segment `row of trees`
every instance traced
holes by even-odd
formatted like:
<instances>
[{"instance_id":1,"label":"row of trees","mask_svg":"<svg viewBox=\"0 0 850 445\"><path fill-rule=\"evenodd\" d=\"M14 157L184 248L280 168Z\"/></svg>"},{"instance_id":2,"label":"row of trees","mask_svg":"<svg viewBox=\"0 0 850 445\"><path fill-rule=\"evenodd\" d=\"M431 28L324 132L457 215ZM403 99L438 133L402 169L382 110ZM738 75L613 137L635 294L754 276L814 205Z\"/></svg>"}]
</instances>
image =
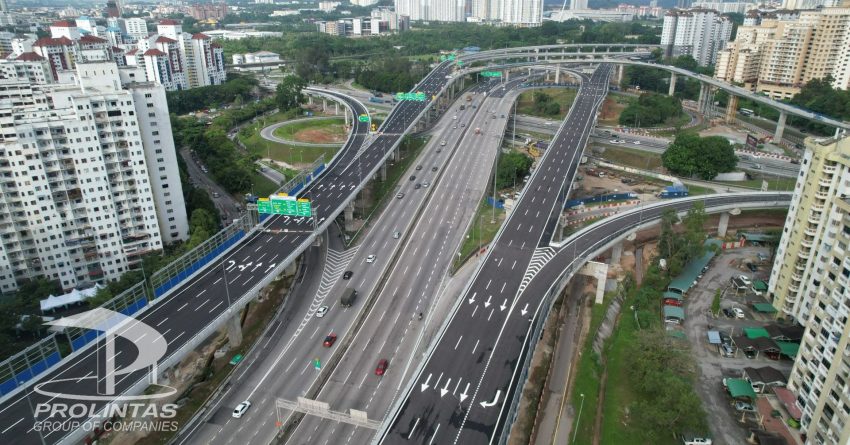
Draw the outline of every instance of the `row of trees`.
<instances>
[{"instance_id":1,"label":"row of trees","mask_svg":"<svg viewBox=\"0 0 850 445\"><path fill-rule=\"evenodd\" d=\"M502 189L512 187L519 180L529 173L533 160L528 156L522 153L513 151L506 154L501 154L499 158L496 177L496 184L498 189Z\"/></svg>"},{"instance_id":2,"label":"row of trees","mask_svg":"<svg viewBox=\"0 0 850 445\"><path fill-rule=\"evenodd\" d=\"M370 89L391 93L410 90L427 72L428 68L427 64L419 62L414 63L406 58L397 56L378 59L366 66L355 68L354 78L361 85Z\"/></svg>"},{"instance_id":3,"label":"row of trees","mask_svg":"<svg viewBox=\"0 0 850 445\"><path fill-rule=\"evenodd\" d=\"M678 98L654 93L644 93L621 112L619 119L620 124L637 127L649 127L662 125L682 116L683 112L681 102Z\"/></svg>"},{"instance_id":4,"label":"row of trees","mask_svg":"<svg viewBox=\"0 0 850 445\"><path fill-rule=\"evenodd\" d=\"M183 90L166 92L166 96L170 113L180 115L207 108L213 108L232 103L237 106L241 105L243 101L254 97L254 90L259 83L254 77L248 77L237 74L229 74L226 82L221 85L213 85Z\"/></svg>"},{"instance_id":5,"label":"row of trees","mask_svg":"<svg viewBox=\"0 0 850 445\"><path fill-rule=\"evenodd\" d=\"M555 116L559 114L561 110L560 106L550 95L538 91L533 93L533 104L535 112L544 116Z\"/></svg>"},{"instance_id":6,"label":"row of trees","mask_svg":"<svg viewBox=\"0 0 850 445\"><path fill-rule=\"evenodd\" d=\"M730 172L734 170L738 161L732 146L726 138L716 136L702 137L689 131L677 135L673 142L662 155L662 161L665 168L675 175L691 177L695 176L704 180L711 180L720 173Z\"/></svg>"},{"instance_id":7,"label":"row of trees","mask_svg":"<svg viewBox=\"0 0 850 445\"><path fill-rule=\"evenodd\" d=\"M659 297L673 276L678 275L690 261L704 253L706 234L704 227L706 216L702 203L695 203L681 221L673 210L663 214L658 246L658 257L667 259L668 271L662 271L655 260L644 275L643 283L638 287L629 279L622 284L627 296L625 307L633 306L635 313L634 319L638 329L627 360L630 385L639 396L629 410L635 422L640 425L641 442L652 443L674 431L704 431L706 427L706 416L700 400L694 390L695 372L686 343L675 340L666 333L659 316L661 301ZM631 316L622 320L632 320Z\"/></svg>"}]
</instances>

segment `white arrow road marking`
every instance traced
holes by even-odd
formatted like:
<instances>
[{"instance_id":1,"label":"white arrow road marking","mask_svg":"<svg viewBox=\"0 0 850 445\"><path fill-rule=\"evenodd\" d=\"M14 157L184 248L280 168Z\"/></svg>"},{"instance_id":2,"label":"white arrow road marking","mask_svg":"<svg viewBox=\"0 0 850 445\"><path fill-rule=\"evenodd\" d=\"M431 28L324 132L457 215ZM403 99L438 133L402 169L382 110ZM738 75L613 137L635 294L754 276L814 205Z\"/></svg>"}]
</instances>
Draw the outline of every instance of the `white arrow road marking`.
<instances>
[{"instance_id":1,"label":"white arrow road marking","mask_svg":"<svg viewBox=\"0 0 850 445\"><path fill-rule=\"evenodd\" d=\"M491 303L492 297L492 295L491 294L488 298L488 299L484 304L485 308L489 307Z\"/></svg>"},{"instance_id":2,"label":"white arrow road marking","mask_svg":"<svg viewBox=\"0 0 850 445\"><path fill-rule=\"evenodd\" d=\"M505 299L502 305L499 306L501 311L504 311L507 307L507 299Z\"/></svg>"},{"instance_id":3,"label":"white arrow road marking","mask_svg":"<svg viewBox=\"0 0 850 445\"><path fill-rule=\"evenodd\" d=\"M268 267L266 271L266 273L267 273L272 270L275 266L276 265L275 263L271 263Z\"/></svg>"},{"instance_id":4,"label":"white arrow road marking","mask_svg":"<svg viewBox=\"0 0 850 445\"><path fill-rule=\"evenodd\" d=\"M448 378L446 382L444 388L440 389L440 395L441 399L447 392L448 394L448 387L451 381L451 378Z\"/></svg>"},{"instance_id":5,"label":"white arrow road marking","mask_svg":"<svg viewBox=\"0 0 850 445\"><path fill-rule=\"evenodd\" d=\"M488 403L489 402L480 402L480 405L484 408L495 406L498 402L500 394L500 390L497 390L493 401Z\"/></svg>"},{"instance_id":6,"label":"white arrow road marking","mask_svg":"<svg viewBox=\"0 0 850 445\"><path fill-rule=\"evenodd\" d=\"M522 310L521 308L521 313L524 317L528 312L528 304L527 302Z\"/></svg>"},{"instance_id":7,"label":"white arrow road marking","mask_svg":"<svg viewBox=\"0 0 850 445\"><path fill-rule=\"evenodd\" d=\"M232 268L236 265L236 261L232 260L228 260L229 265L226 268L226 270L230 270Z\"/></svg>"},{"instance_id":8,"label":"white arrow road marking","mask_svg":"<svg viewBox=\"0 0 850 445\"><path fill-rule=\"evenodd\" d=\"M429 386L428 384L432 376L433 375L429 373L425 383L421 384L421 391L424 392L427 388L428 390Z\"/></svg>"},{"instance_id":9,"label":"white arrow road marking","mask_svg":"<svg viewBox=\"0 0 850 445\"><path fill-rule=\"evenodd\" d=\"M252 268L251 272L253 272L258 268L262 266L262 263L258 263Z\"/></svg>"},{"instance_id":10,"label":"white arrow road marking","mask_svg":"<svg viewBox=\"0 0 850 445\"><path fill-rule=\"evenodd\" d=\"M469 382L468 382L465 387L464 391L463 392L459 397L460 397L460 402L463 402L468 396L468 391L470 384Z\"/></svg>"},{"instance_id":11,"label":"white arrow road marking","mask_svg":"<svg viewBox=\"0 0 850 445\"><path fill-rule=\"evenodd\" d=\"M477 294L477 292L474 292L471 298L468 300L469 304L473 304L475 301L475 297Z\"/></svg>"}]
</instances>

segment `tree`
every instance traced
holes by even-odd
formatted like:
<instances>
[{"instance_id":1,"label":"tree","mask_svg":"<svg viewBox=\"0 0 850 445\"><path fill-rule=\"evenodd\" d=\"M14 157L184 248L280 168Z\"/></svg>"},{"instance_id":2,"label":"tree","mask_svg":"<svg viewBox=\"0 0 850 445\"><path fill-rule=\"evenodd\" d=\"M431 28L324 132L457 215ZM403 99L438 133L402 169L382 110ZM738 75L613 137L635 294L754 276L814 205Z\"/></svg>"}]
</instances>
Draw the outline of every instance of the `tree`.
<instances>
[{"instance_id":1,"label":"tree","mask_svg":"<svg viewBox=\"0 0 850 445\"><path fill-rule=\"evenodd\" d=\"M501 189L513 186L517 179L521 178L527 174L532 164L533 160L528 156L522 153L516 152L511 152L500 156L497 172L497 188Z\"/></svg>"},{"instance_id":2,"label":"tree","mask_svg":"<svg viewBox=\"0 0 850 445\"><path fill-rule=\"evenodd\" d=\"M649 127L663 124L672 119L677 118L683 114L681 103L678 98L654 93L644 93L640 97L621 112L619 119L620 125L627 125L637 127Z\"/></svg>"},{"instance_id":3,"label":"tree","mask_svg":"<svg viewBox=\"0 0 850 445\"><path fill-rule=\"evenodd\" d=\"M299 107L305 100L302 90L308 85L302 77L291 75L284 78L277 86L275 100L281 112Z\"/></svg>"},{"instance_id":4,"label":"tree","mask_svg":"<svg viewBox=\"0 0 850 445\"><path fill-rule=\"evenodd\" d=\"M725 138L714 136L702 138L692 133L679 133L674 141L662 155L663 166L676 175L691 177L695 176L705 180L711 180L720 173L733 171L737 164L738 160L730 143Z\"/></svg>"}]
</instances>

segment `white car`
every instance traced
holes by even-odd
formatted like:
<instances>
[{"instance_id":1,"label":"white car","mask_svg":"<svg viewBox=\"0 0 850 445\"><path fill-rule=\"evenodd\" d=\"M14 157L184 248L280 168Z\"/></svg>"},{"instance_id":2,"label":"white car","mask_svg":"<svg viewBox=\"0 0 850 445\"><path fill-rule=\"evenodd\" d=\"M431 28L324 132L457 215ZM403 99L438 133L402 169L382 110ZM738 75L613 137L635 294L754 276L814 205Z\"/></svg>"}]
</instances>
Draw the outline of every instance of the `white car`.
<instances>
[{"instance_id":1,"label":"white car","mask_svg":"<svg viewBox=\"0 0 850 445\"><path fill-rule=\"evenodd\" d=\"M366 263L372 263L375 261L376 257L376 255L372 254L373 255L369 255L366 260Z\"/></svg>"},{"instance_id":2,"label":"white car","mask_svg":"<svg viewBox=\"0 0 850 445\"><path fill-rule=\"evenodd\" d=\"M636 140L632 141L632 144L635 145L640 145L641 143L640 141Z\"/></svg>"},{"instance_id":3,"label":"white car","mask_svg":"<svg viewBox=\"0 0 850 445\"><path fill-rule=\"evenodd\" d=\"M251 404L248 400L241 402L234 410L232 416L237 419L242 417L246 411L250 408Z\"/></svg>"},{"instance_id":4,"label":"white car","mask_svg":"<svg viewBox=\"0 0 850 445\"><path fill-rule=\"evenodd\" d=\"M745 314L743 310L739 308L735 307L731 309L736 318L742 319L745 318Z\"/></svg>"},{"instance_id":5,"label":"white car","mask_svg":"<svg viewBox=\"0 0 850 445\"><path fill-rule=\"evenodd\" d=\"M751 279L744 275L740 275L739 274L738 279L746 285L749 286L753 285L752 284Z\"/></svg>"},{"instance_id":6,"label":"white car","mask_svg":"<svg viewBox=\"0 0 850 445\"><path fill-rule=\"evenodd\" d=\"M329 310L328 306L321 306L316 312L315 316L318 318L323 318Z\"/></svg>"},{"instance_id":7,"label":"white car","mask_svg":"<svg viewBox=\"0 0 850 445\"><path fill-rule=\"evenodd\" d=\"M446 141L444 140L442 140L440 144L441 146L445 146L446 145Z\"/></svg>"}]
</instances>

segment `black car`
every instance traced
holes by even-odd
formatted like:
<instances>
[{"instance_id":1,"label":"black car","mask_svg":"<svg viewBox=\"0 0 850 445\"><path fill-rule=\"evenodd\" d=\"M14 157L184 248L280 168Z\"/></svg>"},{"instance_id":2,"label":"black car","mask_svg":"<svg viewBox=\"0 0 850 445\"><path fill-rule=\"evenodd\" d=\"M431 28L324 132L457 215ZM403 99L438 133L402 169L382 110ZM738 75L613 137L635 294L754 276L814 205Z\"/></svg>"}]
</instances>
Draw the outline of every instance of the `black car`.
<instances>
[{"instance_id":1,"label":"black car","mask_svg":"<svg viewBox=\"0 0 850 445\"><path fill-rule=\"evenodd\" d=\"M414 188L416 189L420 189L421 187L421 183L416 183L418 184L415 184Z\"/></svg>"},{"instance_id":2,"label":"black car","mask_svg":"<svg viewBox=\"0 0 850 445\"><path fill-rule=\"evenodd\" d=\"M432 168L432 172L436 172L438 169L438 167L437 166L433 166Z\"/></svg>"},{"instance_id":3,"label":"black car","mask_svg":"<svg viewBox=\"0 0 850 445\"><path fill-rule=\"evenodd\" d=\"M750 262L746 263L746 267L752 272L757 272L758 269L757 266L752 263L748 263Z\"/></svg>"},{"instance_id":4,"label":"black car","mask_svg":"<svg viewBox=\"0 0 850 445\"><path fill-rule=\"evenodd\" d=\"M721 340L721 344L731 345L732 340L730 336L726 332L720 331L719 330L719 335Z\"/></svg>"},{"instance_id":5,"label":"black car","mask_svg":"<svg viewBox=\"0 0 850 445\"><path fill-rule=\"evenodd\" d=\"M344 280L349 280L353 275L353 271L349 270L348 270L344 272L343 277Z\"/></svg>"},{"instance_id":6,"label":"black car","mask_svg":"<svg viewBox=\"0 0 850 445\"><path fill-rule=\"evenodd\" d=\"M724 308L723 307L722 312L727 318L735 318L735 314L728 308Z\"/></svg>"},{"instance_id":7,"label":"black car","mask_svg":"<svg viewBox=\"0 0 850 445\"><path fill-rule=\"evenodd\" d=\"M417 171L422 169L422 165L417 165L416 168Z\"/></svg>"},{"instance_id":8,"label":"black car","mask_svg":"<svg viewBox=\"0 0 850 445\"><path fill-rule=\"evenodd\" d=\"M414 181L416 178L416 176L415 175L411 175L409 179L410 181Z\"/></svg>"}]
</instances>

